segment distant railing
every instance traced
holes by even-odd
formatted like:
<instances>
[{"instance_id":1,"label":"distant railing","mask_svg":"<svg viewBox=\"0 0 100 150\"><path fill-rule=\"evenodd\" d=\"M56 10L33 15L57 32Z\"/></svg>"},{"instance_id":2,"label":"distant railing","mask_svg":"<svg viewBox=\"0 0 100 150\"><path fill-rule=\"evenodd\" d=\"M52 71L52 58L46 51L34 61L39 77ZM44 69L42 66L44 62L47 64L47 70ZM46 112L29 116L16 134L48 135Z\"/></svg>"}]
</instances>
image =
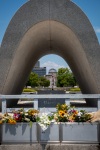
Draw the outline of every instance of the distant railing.
<instances>
[{"instance_id":1,"label":"distant railing","mask_svg":"<svg viewBox=\"0 0 100 150\"><path fill-rule=\"evenodd\" d=\"M99 109L100 109L100 94L45 94L47 95L43 94L29 94L25 95L27 94L24 94L20 95L0 95L0 99L2 100L2 113L8 112L13 110L17 108L7 108L6 101L8 101L10 99L33 99L33 105L34 109L42 109L38 107L38 103L39 101L37 100L42 99L47 99L49 103L50 98L51 99L63 99L61 98L65 99L65 103L68 104L70 104L70 102L72 99L76 100L80 100L80 102L84 100L82 99L96 99L97 101L97 107L95 108L93 107L89 108L85 108L86 110L88 109L88 111L95 111ZM51 111L55 111L55 108L47 108Z\"/></svg>"}]
</instances>

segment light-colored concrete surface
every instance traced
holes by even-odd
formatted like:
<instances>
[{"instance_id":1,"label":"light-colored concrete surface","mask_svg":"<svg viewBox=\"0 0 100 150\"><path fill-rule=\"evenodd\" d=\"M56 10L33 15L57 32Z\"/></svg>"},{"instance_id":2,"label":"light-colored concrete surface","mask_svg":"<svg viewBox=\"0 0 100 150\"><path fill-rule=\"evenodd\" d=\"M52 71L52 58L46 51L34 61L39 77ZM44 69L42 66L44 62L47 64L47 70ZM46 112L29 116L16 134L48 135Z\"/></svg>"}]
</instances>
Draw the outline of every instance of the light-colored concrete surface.
<instances>
[{"instance_id":1,"label":"light-colored concrete surface","mask_svg":"<svg viewBox=\"0 0 100 150\"><path fill-rule=\"evenodd\" d=\"M100 146L96 145L88 145L82 144L78 145L74 144L75 145L70 144L66 144L68 145L64 144L60 145L61 144L52 144L48 145L50 144L45 145L35 144L30 145L28 144L21 145L17 144L19 145L2 145L0 146L0 150L100 150Z\"/></svg>"}]
</instances>

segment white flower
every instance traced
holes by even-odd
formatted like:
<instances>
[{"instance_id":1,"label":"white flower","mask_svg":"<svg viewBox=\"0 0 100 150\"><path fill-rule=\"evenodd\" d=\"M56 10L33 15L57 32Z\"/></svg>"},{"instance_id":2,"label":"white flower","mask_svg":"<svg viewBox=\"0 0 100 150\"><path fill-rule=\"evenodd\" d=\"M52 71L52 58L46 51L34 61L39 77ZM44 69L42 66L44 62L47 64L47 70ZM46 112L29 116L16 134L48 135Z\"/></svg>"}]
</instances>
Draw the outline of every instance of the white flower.
<instances>
[{"instance_id":1,"label":"white flower","mask_svg":"<svg viewBox=\"0 0 100 150\"><path fill-rule=\"evenodd\" d=\"M25 116L28 116L28 113L25 112Z\"/></svg>"},{"instance_id":2,"label":"white flower","mask_svg":"<svg viewBox=\"0 0 100 150\"><path fill-rule=\"evenodd\" d=\"M25 121L30 122L30 119L29 118L25 118Z\"/></svg>"},{"instance_id":3,"label":"white flower","mask_svg":"<svg viewBox=\"0 0 100 150\"><path fill-rule=\"evenodd\" d=\"M77 116L79 116L79 118L82 114L82 112L78 112Z\"/></svg>"},{"instance_id":4,"label":"white flower","mask_svg":"<svg viewBox=\"0 0 100 150\"><path fill-rule=\"evenodd\" d=\"M42 113L40 114L39 115L40 119L39 122L38 122L41 127L43 131L47 129L51 122L48 117L48 113Z\"/></svg>"}]
</instances>

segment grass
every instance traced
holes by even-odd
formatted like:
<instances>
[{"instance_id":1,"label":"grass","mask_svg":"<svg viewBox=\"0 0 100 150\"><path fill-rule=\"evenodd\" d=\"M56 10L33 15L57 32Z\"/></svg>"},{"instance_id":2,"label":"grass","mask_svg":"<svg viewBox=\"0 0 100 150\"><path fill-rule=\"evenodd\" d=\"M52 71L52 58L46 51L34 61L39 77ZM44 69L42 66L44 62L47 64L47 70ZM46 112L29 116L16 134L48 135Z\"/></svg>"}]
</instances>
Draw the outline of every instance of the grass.
<instances>
[{"instance_id":1,"label":"grass","mask_svg":"<svg viewBox=\"0 0 100 150\"><path fill-rule=\"evenodd\" d=\"M81 91L79 87L75 88L71 88L70 91L73 92L77 91Z\"/></svg>"},{"instance_id":2,"label":"grass","mask_svg":"<svg viewBox=\"0 0 100 150\"><path fill-rule=\"evenodd\" d=\"M36 92L37 91L32 88L25 88L24 87L23 92L30 92L28 93L32 92Z\"/></svg>"}]
</instances>

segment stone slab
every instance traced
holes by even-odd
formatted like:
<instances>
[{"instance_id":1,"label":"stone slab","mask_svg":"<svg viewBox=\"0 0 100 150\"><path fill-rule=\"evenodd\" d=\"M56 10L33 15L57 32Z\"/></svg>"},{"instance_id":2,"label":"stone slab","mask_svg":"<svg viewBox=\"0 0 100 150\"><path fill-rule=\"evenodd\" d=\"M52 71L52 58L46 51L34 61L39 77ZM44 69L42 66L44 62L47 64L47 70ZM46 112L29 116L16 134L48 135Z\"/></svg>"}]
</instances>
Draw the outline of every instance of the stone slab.
<instances>
[{"instance_id":1,"label":"stone slab","mask_svg":"<svg viewBox=\"0 0 100 150\"><path fill-rule=\"evenodd\" d=\"M0 150L100 150L100 146L98 145L84 145L86 144L82 145L81 143L81 145L77 144L79 145L75 144L73 145L69 144L71 145L67 144L49 144L45 145L35 144L30 145L28 144L21 145L17 144L19 145L0 145Z\"/></svg>"}]
</instances>

